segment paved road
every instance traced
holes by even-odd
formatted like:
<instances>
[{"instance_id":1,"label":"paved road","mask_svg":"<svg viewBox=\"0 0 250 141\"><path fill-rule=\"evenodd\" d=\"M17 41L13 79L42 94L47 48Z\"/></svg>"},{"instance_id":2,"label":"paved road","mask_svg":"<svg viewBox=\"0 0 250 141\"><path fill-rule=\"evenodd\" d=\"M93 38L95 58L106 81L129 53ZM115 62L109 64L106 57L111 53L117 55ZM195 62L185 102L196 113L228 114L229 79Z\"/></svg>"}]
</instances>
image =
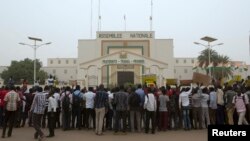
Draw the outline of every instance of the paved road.
<instances>
[{"instance_id":1,"label":"paved road","mask_svg":"<svg viewBox=\"0 0 250 141\"><path fill-rule=\"evenodd\" d=\"M105 141L167 141L207 141L207 130L196 130L186 131L182 130L174 131L160 132L156 132L156 134L152 135L153 134L137 133L129 133L128 131L127 135L113 135L113 132L109 131L105 132L104 135L100 136L95 135L95 133L91 130L77 130L63 131L60 129L56 129L55 133L55 137L51 138L47 138L46 141L96 141L100 140ZM33 137L34 131L34 129L30 127L26 127L22 128L14 128L13 132L12 137L8 138L8 137L4 138L0 138L1 141L36 141ZM48 130L46 128L44 131L46 135L48 134ZM0 129L0 133L2 133L2 129Z\"/></svg>"}]
</instances>

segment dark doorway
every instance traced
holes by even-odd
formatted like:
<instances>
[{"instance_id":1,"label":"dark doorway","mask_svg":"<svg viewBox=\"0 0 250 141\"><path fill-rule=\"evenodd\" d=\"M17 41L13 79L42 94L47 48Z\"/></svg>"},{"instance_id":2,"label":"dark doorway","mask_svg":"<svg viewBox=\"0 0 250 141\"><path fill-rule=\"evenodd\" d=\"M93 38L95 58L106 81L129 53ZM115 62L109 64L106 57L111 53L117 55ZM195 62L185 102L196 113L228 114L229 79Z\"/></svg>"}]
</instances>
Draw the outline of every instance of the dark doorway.
<instances>
[{"instance_id":1,"label":"dark doorway","mask_svg":"<svg viewBox=\"0 0 250 141\"><path fill-rule=\"evenodd\" d=\"M130 83L134 84L134 72L116 72L118 73L117 76L118 85L124 85L126 83Z\"/></svg>"}]
</instances>

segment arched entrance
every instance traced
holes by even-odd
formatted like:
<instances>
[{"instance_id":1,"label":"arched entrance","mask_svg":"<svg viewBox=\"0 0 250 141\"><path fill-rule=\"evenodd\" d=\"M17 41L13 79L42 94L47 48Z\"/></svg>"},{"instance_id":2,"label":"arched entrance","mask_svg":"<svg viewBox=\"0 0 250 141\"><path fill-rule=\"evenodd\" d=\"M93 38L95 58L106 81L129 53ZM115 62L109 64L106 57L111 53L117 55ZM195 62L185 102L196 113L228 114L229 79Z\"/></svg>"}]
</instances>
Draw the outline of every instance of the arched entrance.
<instances>
[{"instance_id":1,"label":"arched entrance","mask_svg":"<svg viewBox=\"0 0 250 141\"><path fill-rule=\"evenodd\" d=\"M148 70L161 75L165 68L166 70L168 66L166 63L143 56L127 51L119 51L121 52L117 52L103 56L87 62L81 63L79 67L84 70L81 75L82 76L87 76L88 78L89 79L84 78L87 82L85 84L86 87L94 85L103 84L108 87L120 85L126 83L131 83L136 84L141 83L141 79L142 75L148 72ZM124 58L124 54L126 54L126 58ZM161 84L160 80L158 83Z\"/></svg>"}]
</instances>

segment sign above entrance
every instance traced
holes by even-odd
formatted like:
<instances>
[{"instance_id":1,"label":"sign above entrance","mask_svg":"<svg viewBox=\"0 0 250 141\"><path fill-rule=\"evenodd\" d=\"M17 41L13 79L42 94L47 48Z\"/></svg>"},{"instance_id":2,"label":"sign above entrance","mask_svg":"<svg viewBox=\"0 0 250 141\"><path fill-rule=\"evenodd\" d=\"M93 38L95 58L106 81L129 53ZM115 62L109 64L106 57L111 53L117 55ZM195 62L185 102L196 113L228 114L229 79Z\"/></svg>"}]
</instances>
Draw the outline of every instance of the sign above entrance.
<instances>
[{"instance_id":1,"label":"sign above entrance","mask_svg":"<svg viewBox=\"0 0 250 141\"><path fill-rule=\"evenodd\" d=\"M103 60L102 63L106 65L119 64L140 64L140 65L144 64L144 60L132 59L133 60L125 59L120 59L116 60Z\"/></svg>"},{"instance_id":2,"label":"sign above entrance","mask_svg":"<svg viewBox=\"0 0 250 141\"><path fill-rule=\"evenodd\" d=\"M97 38L106 39L139 39L137 38L142 39L147 39L154 38L154 32L146 32L140 31L142 32L97 32Z\"/></svg>"}]
</instances>

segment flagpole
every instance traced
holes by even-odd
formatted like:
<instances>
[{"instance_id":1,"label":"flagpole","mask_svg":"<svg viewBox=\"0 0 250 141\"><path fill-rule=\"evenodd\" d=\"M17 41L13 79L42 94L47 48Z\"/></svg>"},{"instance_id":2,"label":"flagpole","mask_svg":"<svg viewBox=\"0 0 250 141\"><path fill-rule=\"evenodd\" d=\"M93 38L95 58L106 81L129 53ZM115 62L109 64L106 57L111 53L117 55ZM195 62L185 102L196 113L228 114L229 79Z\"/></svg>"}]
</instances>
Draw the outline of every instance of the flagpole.
<instances>
[{"instance_id":1,"label":"flagpole","mask_svg":"<svg viewBox=\"0 0 250 141\"><path fill-rule=\"evenodd\" d=\"M100 0L98 2L98 26L97 30L100 31L101 29L101 20L100 7Z\"/></svg>"},{"instance_id":2,"label":"flagpole","mask_svg":"<svg viewBox=\"0 0 250 141\"><path fill-rule=\"evenodd\" d=\"M91 13L90 18L90 39L92 39L92 29L93 19L92 21L93 17L93 0L91 0L91 11L90 15Z\"/></svg>"},{"instance_id":3,"label":"flagpole","mask_svg":"<svg viewBox=\"0 0 250 141\"><path fill-rule=\"evenodd\" d=\"M150 23L150 31L152 31L153 25L153 20L152 22L153 18L153 0L151 0L151 10Z\"/></svg>"},{"instance_id":4,"label":"flagpole","mask_svg":"<svg viewBox=\"0 0 250 141\"><path fill-rule=\"evenodd\" d=\"M126 15L124 13L124 31L126 31Z\"/></svg>"},{"instance_id":5,"label":"flagpole","mask_svg":"<svg viewBox=\"0 0 250 141\"><path fill-rule=\"evenodd\" d=\"M249 32L249 57L250 55L250 30Z\"/></svg>"}]
</instances>

